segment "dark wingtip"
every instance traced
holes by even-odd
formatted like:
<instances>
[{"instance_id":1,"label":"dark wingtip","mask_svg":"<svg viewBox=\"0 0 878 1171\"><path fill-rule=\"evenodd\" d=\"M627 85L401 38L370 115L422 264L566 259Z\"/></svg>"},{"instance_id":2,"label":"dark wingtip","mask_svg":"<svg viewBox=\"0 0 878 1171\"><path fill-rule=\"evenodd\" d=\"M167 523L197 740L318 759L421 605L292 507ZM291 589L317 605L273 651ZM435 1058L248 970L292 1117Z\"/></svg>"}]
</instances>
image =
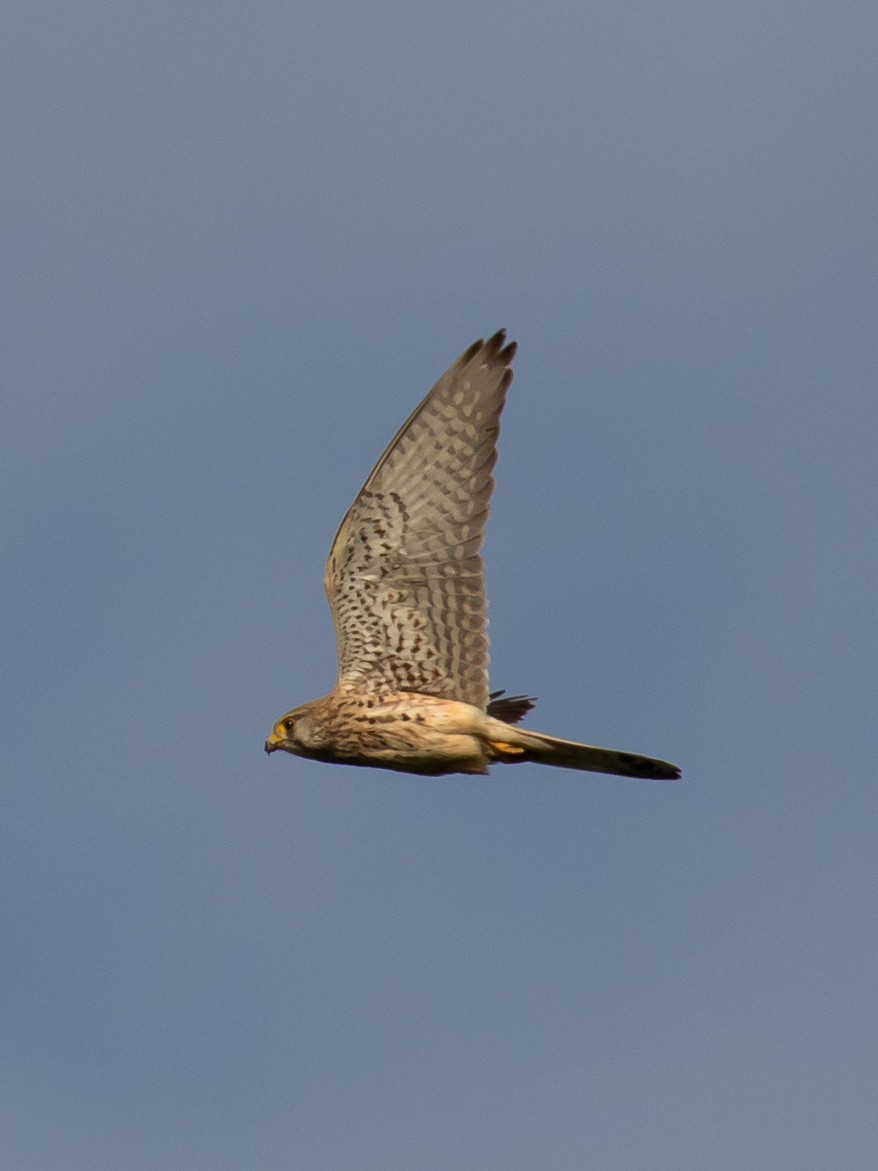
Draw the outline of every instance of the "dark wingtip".
<instances>
[{"instance_id":1,"label":"dark wingtip","mask_svg":"<svg viewBox=\"0 0 878 1171\"><path fill-rule=\"evenodd\" d=\"M504 689L490 693L487 714L504 722L512 724L517 723L530 711L535 707L537 701L535 697L519 695L500 698L506 695Z\"/></svg>"},{"instance_id":2,"label":"dark wingtip","mask_svg":"<svg viewBox=\"0 0 878 1171\"><path fill-rule=\"evenodd\" d=\"M496 332L484 342L475 343L484 347L485 355L492 359L498 359L508 366L513 360L518 348L517 342L513 340L506 342L506 329L502 328Z\"/></svg>"}]
</instances>

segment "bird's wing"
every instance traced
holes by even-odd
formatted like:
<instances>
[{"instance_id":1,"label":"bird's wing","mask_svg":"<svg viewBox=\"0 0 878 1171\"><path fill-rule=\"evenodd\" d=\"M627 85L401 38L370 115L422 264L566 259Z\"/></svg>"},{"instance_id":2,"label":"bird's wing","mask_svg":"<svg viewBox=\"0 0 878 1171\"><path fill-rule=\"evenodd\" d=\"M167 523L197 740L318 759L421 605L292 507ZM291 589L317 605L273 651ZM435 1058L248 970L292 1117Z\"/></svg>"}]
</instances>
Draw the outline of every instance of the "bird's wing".
<instances>
[{"instance_id":1,"label":"bird's wing","mask_svg":"<svg viewBox=\"0 0 878 1171\"><path fill-rule=\"evenodd\" d=\"M488 700L487 680L488 648L483 564L479 554L492 491L499 418L512 377L510 366L516 347L501 330L487 341L476 341L450 367L401 428L379 460L339 528L327 562L324 583L337 632L339 685L372 692L410 690L446 696L484 708Z\"/></svg>"}]
</instances>

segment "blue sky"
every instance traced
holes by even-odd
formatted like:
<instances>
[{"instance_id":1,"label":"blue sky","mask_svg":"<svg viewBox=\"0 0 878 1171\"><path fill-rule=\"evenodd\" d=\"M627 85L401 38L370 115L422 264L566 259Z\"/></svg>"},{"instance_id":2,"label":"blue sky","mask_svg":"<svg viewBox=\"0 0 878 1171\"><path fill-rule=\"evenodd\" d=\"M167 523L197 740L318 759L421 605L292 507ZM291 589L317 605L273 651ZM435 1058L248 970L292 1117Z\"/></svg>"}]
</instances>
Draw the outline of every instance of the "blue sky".
<instances>
[{"instance_id":1,"label":"blue sky","mask_svg":"<svg viewBox=\"0 0 878 1171\"><path fill-rule=\"evenodd\" d=\"M858 1170L876 1164L876 570L876 6L863 2L503 4L59 4L12 4L2 45L5 408L0 469L3 544L2 1097L7 1165L32 1169L403 1171ZM504 324L520 342L487 544L494 686L538 694L537 729L679 761L684 782L663 786L523 766L434 781L263 756L262 743L277 715L331 686L335 652L320 577L334 529L388 438L462 348Z\"/></svg>"}]
</instances>

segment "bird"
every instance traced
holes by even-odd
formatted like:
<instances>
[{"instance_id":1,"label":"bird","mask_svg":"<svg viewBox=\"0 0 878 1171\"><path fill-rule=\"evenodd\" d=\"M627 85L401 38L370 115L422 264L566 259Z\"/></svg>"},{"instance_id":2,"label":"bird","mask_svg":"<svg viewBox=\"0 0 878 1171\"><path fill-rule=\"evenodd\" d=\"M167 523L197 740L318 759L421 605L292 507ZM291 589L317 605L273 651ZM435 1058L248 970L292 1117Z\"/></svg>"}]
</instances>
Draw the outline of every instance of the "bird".
<instances>
[{"instance_id":1,"label":"bird","mask_svg":"<svg viewBox=\"0 0 878 1171\"><path fill-rule=\"evenodd\" d=\"M530 762L570 769L655 780L679 778L680 770L671 763L646 756L563 740L518 725L535 704L533 697L489 690L486 590L481 549L493 486L500 416L513 375L511 364L518 346L501 330L470 345L439 379L387 446L341 523L328 556L323 583L333 617L337 646L337 682L328 695L291 709L276 722L264 746L267 754L280 750L310 760L393 770L422 776L487 775L490 765Z\"/></svg>"}]
</instances>

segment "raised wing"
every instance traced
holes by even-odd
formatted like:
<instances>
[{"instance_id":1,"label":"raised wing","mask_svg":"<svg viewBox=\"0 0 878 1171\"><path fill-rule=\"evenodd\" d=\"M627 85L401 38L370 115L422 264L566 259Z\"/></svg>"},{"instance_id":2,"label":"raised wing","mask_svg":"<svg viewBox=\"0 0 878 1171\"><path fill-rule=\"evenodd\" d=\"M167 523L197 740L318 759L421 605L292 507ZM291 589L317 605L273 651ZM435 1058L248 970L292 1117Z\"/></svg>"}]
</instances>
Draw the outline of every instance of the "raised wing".
<instances>
[{"instance_id":1,"label":"raised wing","mask_svg":"<svg viewBox=\"0 0 878 1171\"><path fill-rule=\"evenodd\" d=\"M483 564L479 554L492 491L499 418L512 377L510 366L516 347L501 330L487 341L478 340L449 368L391 441L339 528L328 559L324 582L337 633L339 685L379 693L409 689L456 699L484 708L488 701L487 680L488 648Z\"/></svg>"}]
</instances>

